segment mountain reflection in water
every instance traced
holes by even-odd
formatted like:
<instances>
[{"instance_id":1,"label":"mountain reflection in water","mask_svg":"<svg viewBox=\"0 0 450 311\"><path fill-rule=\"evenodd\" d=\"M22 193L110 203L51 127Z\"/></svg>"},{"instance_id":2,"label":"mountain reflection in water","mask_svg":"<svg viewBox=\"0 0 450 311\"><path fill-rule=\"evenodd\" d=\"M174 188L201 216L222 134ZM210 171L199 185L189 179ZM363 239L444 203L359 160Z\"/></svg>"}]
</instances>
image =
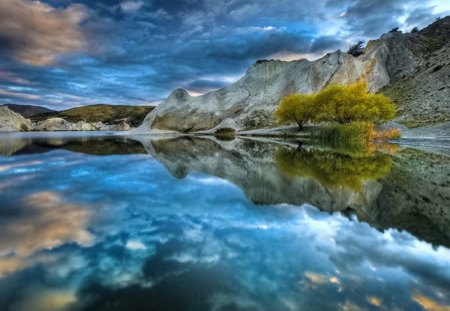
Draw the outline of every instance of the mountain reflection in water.
<instances>
[{"instance_id":1,"label":"mountain reflection in water","mask_svg":"<svg viewBox=\"0 0 450 311\"><path fill-rule=\"evenodd\" d=\"M327 310L446 310L450 308L450 264L449 157L408 149L386 152L386 148L359 153L331 150L323 147L299 145L295 142L268 143L245 139L223 141L207 138L159 138L83 137L34 138L20 137L0 140L0 218L0 310Z\"/></svg>"}]
</instances>

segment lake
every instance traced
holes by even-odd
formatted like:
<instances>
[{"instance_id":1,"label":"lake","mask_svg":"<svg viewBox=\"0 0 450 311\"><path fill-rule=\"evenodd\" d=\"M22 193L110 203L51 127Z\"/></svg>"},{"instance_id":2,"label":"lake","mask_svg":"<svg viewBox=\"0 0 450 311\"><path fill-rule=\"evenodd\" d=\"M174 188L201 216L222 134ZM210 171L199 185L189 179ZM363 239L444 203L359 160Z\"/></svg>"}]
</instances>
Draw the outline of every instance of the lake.
<instances>
[{"instance_id":1,"label":"lake","mask_svg":"<svg viewBox=\"0 0 450 311\"><path fill-rule=\"evenodd\" d=\"M0 311L119 310L420 310L450 310L450 155L444 150L428 150L396 145L371 145L361 150L339 149L297 141L253 138L219 140L211 137L123 137L105 134L55 133L21 133L0 135Z\"/></svg>"}]
</instances>

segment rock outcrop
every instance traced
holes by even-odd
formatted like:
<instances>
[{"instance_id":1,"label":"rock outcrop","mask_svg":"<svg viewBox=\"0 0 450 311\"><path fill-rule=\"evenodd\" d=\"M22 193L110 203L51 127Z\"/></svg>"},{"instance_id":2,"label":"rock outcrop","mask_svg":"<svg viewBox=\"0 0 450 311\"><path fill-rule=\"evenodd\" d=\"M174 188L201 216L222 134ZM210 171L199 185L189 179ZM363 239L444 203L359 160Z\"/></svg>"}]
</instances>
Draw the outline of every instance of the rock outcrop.
<instances>
[{"instance_id":1,"label":"rock outcrop","mask_svg":"<svg viewBox=\"0 0 450 311\"><path fill-rule=\"evenodd\" d=\"M0 132L23 131L27 131L32 128L32 124L30 120L26 119L19 114L12 111L6 106L0 106Z\"/></svg>"},{"instance_id":2,"label":"rock outcrop","mask_svg":"<svg viewBox=\"0 0 450 311\"><path fill-rule=\"evenodd\" d=\"M131 129L130 125L126 121L122 121L116 124L105 124L101 122L89 123L84 121L80 121L75 123L70 122L62 118L55 117L57 118L51 118L35 123L32 130L39 131L127 131Z\"/></svg>"},{"instance_id":3,"label":"rock outcrop","mask_svg":"<svg viewBox=\"0 0 450 311\"><path fill-rule=\"evenodd\" d=\"M194 132L211 130L220 127L229 127L239 130L271 125L273 112L283 96L292 93L311 93L319 91L328 85L337 83L346 84L362 79L367 80L370 92L376 92L389 85L403 85L405 80L416 75L419 68L424 68L431 57L437 58L442 66L448 66L448 60L441 55L448 55L448 47L436 45L435 34L441 32L445 38L449 32L450 16L438 21L432 25L433 31L427 28L418 33L407 33L395 32L384 34L377 40L369 42L363 55L354 57L338 50L314 61L302 60L288 62L282 61L259 61L249 68L245 76L231 86L196 97L191 96L186 90L178 89L171 93L167 99L150 113L136 132L146 133L152 129L173 130L183 132ZM429 70L436 72L428 79L431 85L436 78L436 87L443 90L441 97L448 92L448 77L445 70L434 67ZM406 100L400 98L398 104L402 108L419 101L413 98ZM416 79L414 83L408 84L402 92L406 93L422 79ZM433 110L437 98L433 97L425 104ZM436 111L448 113L448 97L446 97L443 109ZM435 50L430 55L430 44ZM426 70L425 76L430 72Z\"/></svg>"},{"instance_id":4,"label":"rock outcrop","mask_svg":"<svg viewBox=\"0 0 450 311\"><path fill-rule=\"evenodd\" d=\"M127 121L123 120L115 124L105 124L101 122L90 123L83 121L75 122L70 122L62 118L49 118L45 120L37 122L33 122L17 113L11 110L6 106L0 106L0 132L27 131L127 131L131 130L131 126Z\"/></svg>"}]
</instances>

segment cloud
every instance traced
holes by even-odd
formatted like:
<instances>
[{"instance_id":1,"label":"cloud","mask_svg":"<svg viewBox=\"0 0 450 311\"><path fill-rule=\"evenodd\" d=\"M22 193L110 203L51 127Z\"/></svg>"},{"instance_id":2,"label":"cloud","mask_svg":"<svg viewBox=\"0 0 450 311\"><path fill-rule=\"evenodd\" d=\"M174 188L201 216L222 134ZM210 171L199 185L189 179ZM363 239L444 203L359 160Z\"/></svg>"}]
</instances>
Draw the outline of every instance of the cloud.
<instances>
[{"instance_id":1,"label":"cloud","mask_svg":"<svg viewBox=\"0 0 450 311\"><path fill-rule=\"evenodd\" d=\"M86 41L83 33L80 27L80 23L86 18L88 13L86 7L78 4L74 4L65 9L56 9L39 1L21 0L2 0L0 3L0 53L11 57L25 63L37 66L44 66L53 64L57 58L61 55L78 51L85 46Z\"/></svg>"},{"instance_id":2,"label":"cloud","mask_svg":"<svg viewBox=\"0 0 450 311\"><path fill-rule=\"evenodd\" d=\"M0 88L0 97L15 98L21 99L24 100L38 100L42 98L40 95L35 95L27 93L15 92L13 92L6 90Z\"/></svg>"},{"instance_id":3,"label":"cloud","mask_svg":"<svg viewBox=\"0 0 450 311\"><path fill-rule=\"evenodd\" d=\"M408 32L413 26L423 27L434 21L437 13L434 9L440 6L434 6L429 3L420 2L415 0L407 0L402 2L390 0L347 0L343 1L329 0L326 5L331 8L335 7L342 8L343 16L340 17L345 20L347 32L353 36L357 35L369 39L373 39L394 27L406 28Z\"/></svg>"},{"instance_id":4,"label":"cloud","mask_svg":"<svg viewBox=\"0 0 450 311\"><path fill-rule=\"evenodd\" d=\"M142 1L136 1L126 0L128 1L124 1L119 5L122 11L126 13L133 13L139 10L144 4Z\"/></svg>"},{"instance_id":5,"label":"cloud","mask_svg":"<svg viewBox=\"0 0 450 311\"><path fill-rule=\"evenodd\" d=\"M336 36L322 36L313 40L312 44L309 51L311 53L319 53L328 52L331 50L338 50L336 49L341 48L344 46L343 41L342 39Z\"/></svg>"}]
</instances>

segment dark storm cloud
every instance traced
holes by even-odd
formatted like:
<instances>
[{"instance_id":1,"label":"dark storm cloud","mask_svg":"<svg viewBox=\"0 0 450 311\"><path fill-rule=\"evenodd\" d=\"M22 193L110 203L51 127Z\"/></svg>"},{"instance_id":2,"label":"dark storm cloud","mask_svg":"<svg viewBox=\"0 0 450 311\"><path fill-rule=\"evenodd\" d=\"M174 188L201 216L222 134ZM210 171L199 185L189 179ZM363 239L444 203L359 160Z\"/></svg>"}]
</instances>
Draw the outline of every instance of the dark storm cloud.
<instances>
[{"instance_id":1,"label":"dark storm cloud","mask_svg":"<svg viewBox=\"0 0 450 311\"><path fill-rule=\"evenodd\" d=\"M324 37L319 37L313 40L310 50L310 52L315 53L322 53L326 51L334 50L344 46L344 44L343 40L335 36L322 36Z\"/></svg>"},{"instance_id":2,"label":"dark storm cloud","mask_svg":"<svg viewBox=\"0 0 450 311\"><path fill-rule=\"evenodd\" d=\"M194 92L199 93L222 87L236 80L246 71L247 67L258 59L316 57L339 48L345 48L359 38L368 39L375 37L395 26L420 27L434 20L436 10L433 3L422 3L417 0L397 1L392 0L346 1L320 1L308 0L298 3L291 0L270 1L266 0L252 1L225 0L211 1L189 0L168 1L158 0L48 0L44 1L18 0L5 0L0 2L0 93L0 102L35 103L58 109L71 106L96 103L139 104L155 103L166 97L171 90L177 87L185 87Z\"/></svg>"},{"instance_id":3,"label":"dark storm cloud","mask_svg":"<svg viewBox=\"0 0 450 311\"><path fill-rule=\"evenodd\" d=\"M343 18L345 18L346 27L351 33L370 38L376 37L382 33L389 31L392 27L405 27L416 26L423 27L432 22L435 16L433 12L434 6L430 1L424 1L408 0L404 1L382 0L358 0L342 1L328 0L327 7L339 7L343 8ZM448 3L444 8L449 9ZM406 17L406 21L402 20Z\"/></svg>"}]
</instances>

